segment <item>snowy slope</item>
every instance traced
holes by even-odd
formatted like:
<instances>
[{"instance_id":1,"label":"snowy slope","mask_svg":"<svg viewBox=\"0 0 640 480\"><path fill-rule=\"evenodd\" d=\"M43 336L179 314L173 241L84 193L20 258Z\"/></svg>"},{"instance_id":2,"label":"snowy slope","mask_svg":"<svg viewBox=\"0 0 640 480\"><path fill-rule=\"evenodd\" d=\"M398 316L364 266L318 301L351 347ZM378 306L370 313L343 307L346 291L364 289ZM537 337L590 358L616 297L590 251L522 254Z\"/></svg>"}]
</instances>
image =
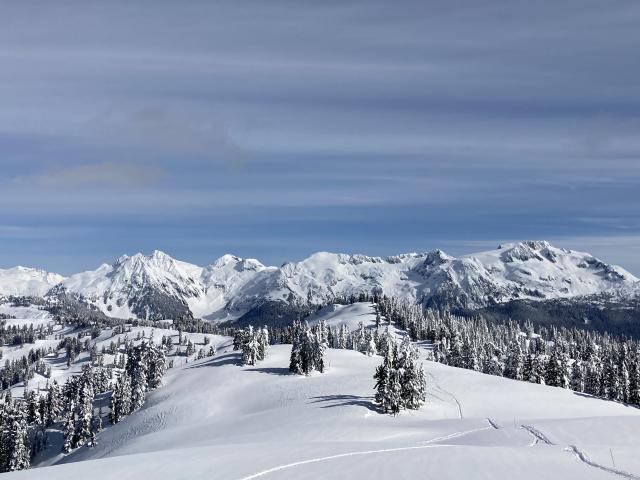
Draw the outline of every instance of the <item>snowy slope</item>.
<instances>
[{"instance_id":1,"label":"snowy slope","mask_svg":"<svg viewBox=\"0 0 640 480\"><path fill-rule=\"evenodd\" d=\"M208 335L219 353L216 357L182 363L167 372L164 386L150 394L145 407L99 434L96 448L83 447L64 458L57 447L40 459L40 468L3 475L7 478L59 479L86 478L97 480L116 478L192 479L211 478L226 480L275 479L386 479L390 478L487 479L577 479L640 478L640 410L574 393L567 390L505 379L424 361L428 382L427 403L418 411L404 411L396 418L378 413L372 402L374 369L382 359L347 350L328 350L325 356L328 372L307 377L288 374L290 345L272 346L267 359L255 366L239 367L239 355L229 350L230 338ZM361 320L368 327L376 320L370 304L327 307L311 320L356 328ZM119 338L135 339L141 333L157 342L164 335L178 336L174 330L134 327L130 332L114 337L107 329L96 339L98 350ZM88 354L84 351L70 369L53 357L54 375L61 382L70 375L78 374ZM203 334L188 334L200 346ZM32 388L45 380L36 378L29 382ZM15 352L4 349L9 357Z\"/></svg>"},{"instance_id":2,"label":"snowy slope","mask_svg":"<svg viewBox=\"0 0 640 480\"><path fill-rule=\"evenodd\" d=\"M165 386L151 394L144 408L99 435L97 448L82 448L67 458L65 464L22 472L20 478L74 479L143 478L169 479L184 478L251 479L360 478L375 479L400 478L423 478L430 472L439 479L481 478L560 479L604 479L616 477L602 468L614 468L604 453L613 448L616 464L614 469L638 475L640 468L637 450L640 445L640 411L616 403L579 396L561 389L519 382L428 362L424 363L428 376L428 403L418 412L402 412L397 418L375 412L372 405L372 375L380 357L369 358L353 351L331 350L327 353L328 373L304 377L287 374L290 346L273 346L268 359L253 367L238 367L238 354L230 352L168 371ZM587 464L579 455L596 465Z\"/></svg>"},{"instance_id":3,"label":"snowy slope","mask_svg":"<svg viewBox=\"0 0 640 480\"><path fill-rule=\"evenodd\" d=\"M18 266L8 269L0 269L0 295L11 296L42 296L46 294L49 289L63 281L66 278L61 275L34 268Z\"/></svg>"}]
</instances>

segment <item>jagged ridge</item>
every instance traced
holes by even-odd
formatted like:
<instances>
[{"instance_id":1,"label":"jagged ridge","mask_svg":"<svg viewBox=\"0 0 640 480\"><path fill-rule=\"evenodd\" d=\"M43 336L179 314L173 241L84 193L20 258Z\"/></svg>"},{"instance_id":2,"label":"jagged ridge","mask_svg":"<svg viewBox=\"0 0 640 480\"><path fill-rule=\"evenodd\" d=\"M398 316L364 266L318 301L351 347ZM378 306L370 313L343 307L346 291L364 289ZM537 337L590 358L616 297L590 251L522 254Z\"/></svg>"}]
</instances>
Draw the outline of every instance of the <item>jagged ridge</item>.
<instances>
[{"instance_id":1,"label":"jagged ridge","mask_svg":"<svg viewBox=\"0 0 640 480\"><path fill-rule=\"evenodd\" d=\"M67 279L43 272L39 284L29 283L27 292L42 295L51 288L54 280L67 291L81 296L106 315L121 318L132 317L154 319L194 316L218 320L237 318L254 309L281 311L281 304L290 305L323 304L337 296L347 296L362 293L391 295L428 305L443 305L474 309L521 299L536 300L580 297L605 293L620 294L638 291L638 279L620 267L607 264L589 254L555 247L544 241L528 241L503 245L494 250L454 258L439 250L393 256L387 258L319 252L299 262L287 263L280 267L267 267L256 260L225 255L209 266L201 267L174 259L163 252L155 251L150 255L123 256L111 265L105 264L94 270L73 275ZM8 284L12 286L9 293L16 294L25 282L12 284L10 275L2 275L6 270L0 272L0 287Z\"/></svg>"}]
</instances>

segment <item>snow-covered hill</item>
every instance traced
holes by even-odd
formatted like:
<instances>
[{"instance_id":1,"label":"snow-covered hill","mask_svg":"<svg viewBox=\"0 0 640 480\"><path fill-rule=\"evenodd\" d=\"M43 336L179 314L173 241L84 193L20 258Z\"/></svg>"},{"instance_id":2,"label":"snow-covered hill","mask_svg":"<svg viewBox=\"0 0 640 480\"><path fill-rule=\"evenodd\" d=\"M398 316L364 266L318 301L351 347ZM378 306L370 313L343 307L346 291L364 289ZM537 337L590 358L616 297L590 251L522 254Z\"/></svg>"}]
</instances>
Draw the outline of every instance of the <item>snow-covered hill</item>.
<instances>
[{"instance_id":1,"label":"snow-covered hill","mask_svg":"<svg viewBox=\"0 0 640 480\"><path fill-rule=\"evenodd\" d=\"M307 377L288 374L290 345L273 346L267 359L256 366L239 367L239 354L230 351L168 371L165 386L151 394L144 408L99 434L96 448L84 447L67 457L64 464L8 475L27 479L108 478L215 478L223 480L278 479L371 479L436 477L443 480L467 478L580 479L638 478L640 467L637 451L640 445L640 411L618 404L574 394L567 390L520 382L427 362L428 402L418 411L404 411L397 417L377 413L372 402L373 372L380 359L345 350L327 351L328 372Z\"/></svg>"},{"instance_id":2,"label":"snow-covered hill","mask_svg":"<svg viewBox=\"0 0 640 480\"><path fill-rule=\"evenodd\" d=\"M39 269L18 266L8 269L0 269L0 295L11 296L43 296L54 286L61 282L66 278L61 275L44 271Z\"/></svg>"},{"instance_id":3,"label":"snow-covered hill","mask_svg":"<svg viewBox=\"0 0 640 480\"><path fill-rule=\"evenodd\" d=\"M371 479L436 477L440 479L579 479L640 478L640 409L562 389L486 375L426 361L428 344L419 346L427 379L427 401L418 411L404 410L396 417L377 412L373 399L373 373L382 357L369 357L352 350L327 350L325 356L326 372L305 377L288 373L291 345L272 345L267 358L254 366L240 366L240 354L231 350L231 338L217 335L184 334L200 348L206 347L205 337L218 348L217 356L199 359L170 355L176 366L168 370L163 387L150 393L144 407L97 434L97 446L83 446L68 455L60 454L61 435L53 428L48 439L49 448L37 456L32 470L4 474L5 478L46 479L90 478L94 480L121 478L254 480L259 479ZM376 315L372 304L334 305L317 312L310 321L324 320L331 325L374 328ZM141 342L140 338L160 342L163 336L180 337L168 324L157 327L130 327L118 334L107 328L94 339L98 351L125 340ZM44 359L52 369L52 377L61 382L79 373L90 360L89 351L83 351L69 367L55 354ZM70 326L57 325L50 338L36 342L38 347L55 347L63 336L78 337L79 331ZM3 346L4 358L17 358L24 348ZM37 375L29 383L32 390L47 380ZM109 405L108 398L100 398L96 407ZM23 314L40 316L40 311L21 310ZM392 326L391 330L398 338L405 333ZM107 352L104 361L107 365L115 359ZM20 396L23 388L15 386L13 396ZM8 322L22 324L22 319Z\"/></svg>"},{"instance_id":4,"label":"snow-covered hill","mask_svg":"<svg viewBox=\"0 0 640 480\"><path fill-rule=\"evenodd\" d=\"M67 279L51 274L39 273L39 283L27 283L22 277L5 275L0 270L0 293L27 294L41 294L58 282L69 291L83 296L107 315L122 318L134 317L156 319L190 315L218 320L237 318L257 307L270 303L281 304L302 303L325 304L336 296L381 293L429 305L444 304L468 308L479 308L518 299L536 300L578 297L603 293L638 292L639 280L620 267L607 264L588 254L555 247L544 241L529 241L503 245L494 250L454 258L439 250L422 254L410 253L387 258L319 252L299 262L287 263L280 267L266 267L256 260L225 255L209 266L201 267L174 259L158 250L149 255L123 256L111 265L105 264L94 270L73 275Z\"/></svg>"}]
</instances>

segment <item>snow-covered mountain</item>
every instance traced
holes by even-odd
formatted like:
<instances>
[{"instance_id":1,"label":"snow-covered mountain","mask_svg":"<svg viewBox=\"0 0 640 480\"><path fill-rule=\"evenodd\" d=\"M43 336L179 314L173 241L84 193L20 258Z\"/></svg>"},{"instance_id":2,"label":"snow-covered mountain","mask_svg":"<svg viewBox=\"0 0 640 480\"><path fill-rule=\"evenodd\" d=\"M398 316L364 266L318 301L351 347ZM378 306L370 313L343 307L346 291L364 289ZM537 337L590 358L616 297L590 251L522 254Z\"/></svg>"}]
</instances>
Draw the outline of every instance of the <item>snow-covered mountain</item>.
<instances>
[{"instance_id":1,"label":"snow-covered mountain","mask_svg":"<svg viewBox=\"0 0 640 480\"><path fill-rule=\"evenodd\" d=\"M286 264L269 275L256 278L262 285L253 289L264 292L265 299L288 301L292 298L309 299L314 303L321 304L338 295L346 296L363 292L382 293L427 304L443 303L473 308L520 299L543 299L566 298L637 289L638 279L622 268L604 263L589 254L553 247L546 241L502 245L495 250L454 258L439 250L421 254L406 254L386 258L325 253L317 253L300 262ZM243 307L244 298L234 298L229 306Z\"/></svg>"},{"instance_id":2,"label":"snow-covered mountain","mask_svg":"<svg viewBox=\"0 0 640 480\"><path fill-rule=\"evenodd\" d=\"M107 315L120 318L134 317L155 319L185 315L215 319L234 319L262 305L302 303L324 304L337 296L348 296L363 293L382 293L428 305L449 305L467 308L480 308L519 299L538 300L580 297L605 293L638 292L640 281L621 267L606 264L589 254L555 247L544 241L527 241L503 245L494 250L454 258L439 250L420 254L412 253L387 258L319 252L299 262L286 263L280 267L267 267L256 260L225 255L209 266L203 267L176 260L159 250L147 255L122 256L113 265L105 264L94 270L73 275L67 279L43 272L33 274L41 283L24 282L24 276L0 276L0 286L8 285L7 292L0 288L0 293L43 295L47 289L59 282L59 287L80 295Z\"/></svg>"},{"instance_id":3,"label":"snow-covered mountain","mask_svg":"<svg viewBox=\"0 0 640 480\"><path fill-rule=\"evenodd\" d=\"M61 282L66 278L61 275L44 271L40 269L18 266L8 269L0 269L0 295L12 296L43 296L54 286Z\"/></svg>"},{"instance_id":4,"label":"snow-covered mountain","mask_svg":"<svg viewBox=\"0 0 640 480\"><path fill-rule=\"evenodd\" d=\"M266 267L256 260L239 258L231 255L225 255L209 266L202 267L176 260L161 251L155 251L150 255L121 256L113 265L104 264L94 271L89 271L73 275L61 283L68 291L80 294L106 314L113 317L124 318L133 317L154 319L190 315L200 317L218 313L220 317L226 315L224 308L229 301L240 293L246 283L261 272L274 270Z\"/></svg>"}]
</instances>

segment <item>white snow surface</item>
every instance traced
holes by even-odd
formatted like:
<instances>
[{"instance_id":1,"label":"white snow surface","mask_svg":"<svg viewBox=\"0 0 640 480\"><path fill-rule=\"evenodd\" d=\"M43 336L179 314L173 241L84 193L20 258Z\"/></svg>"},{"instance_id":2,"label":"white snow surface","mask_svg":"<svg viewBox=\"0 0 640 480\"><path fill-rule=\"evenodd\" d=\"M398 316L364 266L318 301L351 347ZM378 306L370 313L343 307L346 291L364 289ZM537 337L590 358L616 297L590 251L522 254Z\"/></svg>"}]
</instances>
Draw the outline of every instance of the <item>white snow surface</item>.
<instances>
[{"instance_id":1,"label":"white snow surface","mask_svg":"<svg viewBox=\"0 0 640 480\"><path fill-rule=\"evenodd\" d=\"M75 477L96 479L125 478L185 479L189 478L246 479L350 479L423 478L430 471L440 479L480 478L489 479L609 479L617 476L606 469L615 469L624 478L639 478L640 411L614 403L576 395L561 389L508 380L427 362L429 401L419 412L402 412L397 418L375 412L372 405L372 375L380 357L366 357L354 351L330 350L327 354L328 372L307 377L289 375L287 369L290 346L273 346L268 359L254 367L238 367L238 353L226 353L169 371L165 386L151 394L144 408L100 434L96 448L85 447L66 458L63 465L22 472L20 478L66 479ZM595 466L579 459L572 449L575 445ZM615 452L615 468L608 456L610 447Z\"/></svg>"},{"instance_id":2,"label":"white snow surface","mask_svg":"<svg viewBox=\"0 0 640 480\"><path fill-rule=\"evenodd\" d=\"M61 275L34 268L18 266L8 269L0 269L0 295L29 296L43 296L54 286L61 282L66 278Z\"/></svg>"},{"instance_id":3,"label":"white snow surface","mask_svg":"<svg viewBox=\"0 0 640 480\"><path fill-rule=\"evenodd\" d=\"M194 316L215 320L236 318L265 300L286 301L310 301L322 305L335 297L363 293L381 293L413 301L428 303L430 299L443 297L458 304L473 308L520 299L540 299L570 298L607 292L620 295L638 294L640 281L621 267L607 264L587 253L557 248L544 241L528 241L503 245L494 250L454 258L439 250L421 254L412 253L383 258L377 257L319 252L299 262L287 263L280 267L266 267L257 260L225 255L209 266L203 267L176 260L159 250L147 255L122 256L113 265L105 264L94 270L73 275L61 283L69 290L82 295L108 315L122 318L135 317L128 305L150 288L186 304ZM43 283L38 290L22 281L11 282L16 276L2 276L5 271L0 271L0 294L4 285L15 294L47 291ZM62 278L48 273L50 280Z\"/></svg>"},{"instance_id":4,"label":"white snow surface","mask_svg":"<svg viewBox=\"0 0 640 480\"><path fill-rule=\"evenodd\" d=\"M427 403L418 411L404 411L396 417L377 412L373 403L373 372L382 359L347 350L328 350L326 356L327 372L306 377L288 374L290 345L272 346L267 359L255 366L239 366L239 353L229 350L230 338L212 336L212 343L218 346L219 355L185 364L167 371L165 385L150 394L143 408L100 433L95 448L82 447L66 457L58 456L59 464L3 475L7 478L44 479L90 478L94 480L121 478L250 480L255 479L385 479L392 478L487 479L640 479L640 409L573 393L567 390L515 381L424 361L428 383ZM326 309L313 319L357 327L360 321L370 327L375 318L371 304L357 304ZM140 330L149 338L152 328L134 329L128 336L133 339ZM170 332L153 328L155 341ZM97 340L106 346L112 339L107 332Z\"/></svg>"}]
</instances>

